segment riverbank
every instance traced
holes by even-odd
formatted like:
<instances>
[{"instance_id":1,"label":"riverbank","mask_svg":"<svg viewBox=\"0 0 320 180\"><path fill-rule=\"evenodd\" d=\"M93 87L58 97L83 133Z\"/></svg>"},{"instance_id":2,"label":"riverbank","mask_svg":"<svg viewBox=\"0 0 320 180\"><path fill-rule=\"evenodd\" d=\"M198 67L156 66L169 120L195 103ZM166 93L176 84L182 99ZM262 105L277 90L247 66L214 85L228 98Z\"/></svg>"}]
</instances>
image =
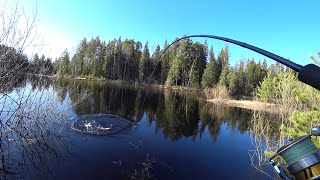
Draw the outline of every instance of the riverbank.
<instances>
[{"instance_id":1,"label":"riverbank","mask_svg":"<svg viewBox=\"0 0 320 180\"><path fill-rule=\"evenodd\" d=\"M174 90L187 91L193 91L200 92L204 90L200 89L194 88L179 86L168 86L160 84L154 84L140 83L136 81L115 80L109 80L104 78L90 77L82 77L64 76L58 76L56 75L52 77L59 78L67 78L76 80L80 80L97 81L101 81L109 84L118 85L131 86L135 87L150 88L157 88Z\"/></svg>"},{"instance_id":2,"label":"riverbank","mask_svg":"<svg viewBox=\"0 0 320 180\"><path fill-rule=\"evenodd\" d=\"M275 104L259 102L260 101L246 100L240 100L222 99L210 99L206 101L208 101L217 104L221 104L223 105L235 107L247 109L257 111L255 110L262 111L276 113L276 106Z\"/></svg>"},{"instance_id":3,"label":"riverbank","mask_svg":"<svg viewBox=\"0 0 320 180\"><path fill-rule=\"evenodd\" d=\"M186 87L178 86L169 86L157 84L148 84L140 83L132 81L114 80L108 80L104 78L86 77L81 77L63 76L65 77L58 76L54 76L57 78L68 78L76 80L98 81L99 81L114 85L120 85L136 87L141 88L151 88L166 89L183 91L190 92L201 92L204 90L202 89L198 89ZM252 110L256 110L268 112L277 113L276 106L275 104L265 103L257 101L251 100L243 100L223 99L207 99L208 102L211 102L217 104L228 106L235 107Z\"/></svg>"}]
</instances>

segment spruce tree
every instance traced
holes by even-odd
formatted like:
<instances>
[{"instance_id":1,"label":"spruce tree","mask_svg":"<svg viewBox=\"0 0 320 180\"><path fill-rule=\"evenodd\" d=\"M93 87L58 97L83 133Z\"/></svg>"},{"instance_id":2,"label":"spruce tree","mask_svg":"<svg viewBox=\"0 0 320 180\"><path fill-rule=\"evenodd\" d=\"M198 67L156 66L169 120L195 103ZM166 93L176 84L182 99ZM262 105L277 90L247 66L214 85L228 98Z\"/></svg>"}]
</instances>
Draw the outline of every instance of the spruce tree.
<instances>
[{"instance_id":1,"label":"spruce tree","mask_svg":"<svg viewBox=\"0 0 320 180\"><path fill-rule=\"evenodd\" d=\"M150 55L148 46L148 42L147 41L144 47L144 49L141 56L139 64L139 81L141 82L145 82L145 81L149 75L150 59Z\"/></svg>"},{"instance_id":2,"label":"spruce tree","mask_svg":"<svg viewBox=\"0 0 320 180\"><path fill-rule=\"evenodd\" d=\"M220 52L216 61L215 68L215 81L218 82L219 82L220 77L222 70L223 52L223 48Z\"/></svg>"},{"instance_id":3,"label":"spruce tree","mask_svg":"<svg viewBox=\"0 0 320 180\"><path fill-rule=\"evenodd\" d=\"M152 64L151 75L154 76L150 78L153 78L156 82L160 82L161 73L162 65L160 58L159 60L160 56L160 47L158 44L153 54L151 60L152 58Z\"/></svg>"},{"instance_id":4,"label":"spruce tree","mask_svg":"<svg viewBox=\"0 0 320 180\"><path fill-rule=\"evenodd\" d=\"M228 87L229 83L228 78L229 71L229 67L227 66L225 66L222 71L220 76L219 83L221 85Z\"/></svg>"},{"instance_id":5,"label":"spruce tree","mask_svg":"<svg viewBox=\"0 0 320 180\"><path fill-rule=\"evenodd\" d=\"M161 61L161 70L160 81L163 85L164 84L167 78L170 67L169 60L170 56L169 55L169 51L171 50L167 50L163 55ZM167 48L168 44L167 43L167 39L164 44L164 49Z\"/></svg>"},{"instance_id":6,"label":"spruce tree","mask_svg":"<svg viewBox=\"0 0 320 180\"><path fill-rule=\"evenodd\" d=\"M237 69L231 68L230 67L230 71L228 75L229 84L229 88L230 94L232 97L238 97L240 95L239 90L239 76L237 76L238 74Z\"/></svg>"},{"instance_id":7,"label":"spruce tree","mask_svg":"<svg viewBox=\"0 0 320 180\"><path fill-rule=\"evenodd\" d=\"M59 59L59 75L64 76L69 74L69 65L70 63L69 54L67 50L66 48Z\"/></svg>"},{"instance_id":8,"label":"spruce tree","mask_svg":"<svg viewBox=\"0 0 320 180\"><path fill-rule=\"evenodd\" d=\"M215 60L213 49L213 47L212 46L209 52L209 63L207 64L202 77L201 86L204 87L211 87L217 83L215 77L216 77Z\"/></svg>"}]
</instances>

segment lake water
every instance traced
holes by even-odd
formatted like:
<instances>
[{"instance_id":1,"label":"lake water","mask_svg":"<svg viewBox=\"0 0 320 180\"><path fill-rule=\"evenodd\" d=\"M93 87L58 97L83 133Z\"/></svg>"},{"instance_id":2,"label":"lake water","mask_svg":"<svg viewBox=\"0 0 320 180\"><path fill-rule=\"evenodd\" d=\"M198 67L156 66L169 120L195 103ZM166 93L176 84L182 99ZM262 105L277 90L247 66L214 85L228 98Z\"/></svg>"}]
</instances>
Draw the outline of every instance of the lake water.
<instances>
[{"instance_id":1,"label":"lake water","mask_svg":"<svg viewBox=\"0 0 320 180\"><path fill-rule=\"evenodd\" d=\"M32 91L41 91L55 94L59 101L57 105L68 111L66 115L67 119L66 123L53 125L59 127L59 133L49 134L53 143L40 148L45 150L34 150L37 155L31 155L32 164L12 176L7 174L3 170L1 176L10 179L14 177L23 177L27 179L149 179L272 179L270 177L253 167L250 153L257 148L253 145L254 136L249 130L252 112L248 110L233 108L212 104L205 101L203 95L193 92L185 92L154 88L139 88L107 84L103 82L79 80L59 80L46 83L40 86L35 83L28 83L19 89L28 88ZM90 114L110 114L119 116L133 123L130 127L111 135L100 135L84 134L74 130L72 126L79 116ZM274 177L271 166L265 165L263 170ZM44 153L46 158L39 158L39 153ZM83 98L79 104L74 105L79 98ZM23 154L16 157L24 157ZM51 137L57 135L56 139ZM2 166L7 162L2 162Z\"/></svg>"}]
</instances>

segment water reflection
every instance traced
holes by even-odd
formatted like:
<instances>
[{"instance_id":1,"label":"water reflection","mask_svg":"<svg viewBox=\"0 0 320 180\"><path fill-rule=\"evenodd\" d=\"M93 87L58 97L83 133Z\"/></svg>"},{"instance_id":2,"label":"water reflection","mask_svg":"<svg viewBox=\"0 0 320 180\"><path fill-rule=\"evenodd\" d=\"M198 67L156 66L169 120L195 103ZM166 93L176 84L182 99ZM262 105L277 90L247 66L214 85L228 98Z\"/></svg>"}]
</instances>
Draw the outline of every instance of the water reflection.
<instances>
[{"instance_id":1,"label":"water reflection","mask_svg":"<svg viewBox=\"0 0 320 180\"><path fill-rule=\"evenodd\" d=\"M263 124L254 124L261 121L252 121L252 113L247 110L216 105L206 102L198 92L184 92L166 89L133 87L107 84L99 81L88 81L61 79L43 79L45 82L40 82L36 79L30 78L24 87L12 92L14 97L32 92L29 101L22 101L24 106L12 106L12 109L19 107L23 110L10 125L20 122L18 129L10 132L8 126L1 131L2 164L0 168L1 179L10 178L9 174L18 177L36 178L43 179L53 177L68 179L87 178L109 179L132 178L187 179L193 177L193 179L211 179L215 177L219 179L231 179L251 177L250 160L248 153L249 149L254 149L251 145L249 133L255 136L261 131L258 127L268 127ZM69 123L72 119L67 124L60 120L83 115L101 114L115 114L139 125L138 127L115 136L99 136L85 135L72 131ZM38 121L31 121L30 116L37 117ZM71 114L66 113L66 109L72 109ZM235 174L226 173L231 168ZM264 140L254 138L259 143ZM106 174L106 169L113 173ZM10 118L9 114L1 116ZM253 173L255 178L261 176ZM64 161L66 157L71 160ZM187 167L186 164L193 164ZM79 105L79 100L83 99Z\"/></svg>"},{"instance_id":2,"label":"water reflection","mask_svg":"<svg viewBox=\"0 0 320 180\"><path fill-rule=\"evenodd\" d=\"M6 142L2 142L2 146L6 145L6 152L2 152L1 175L1 179L32 179L36 178L43 179L53 178L54 176L53 170L61 161L65 160L65 153L68 152L69 145L65 139L61 136L48 132L47 131L46 135L40 136L36 138L25 139L21 138L13 139L9 138Z\"/></svg>"},{"instance_id":3,"label":"water reflection","mask_svg":"<svg viewBox=\"0 0 320 180\"><path fill-rule=\"evenodd\" d=\"M32 179L36 177L41 179L53 177L55 173L51 173L54 164L63 159L62 153L68 152L68 144L65 139L60 133L67 117L67 111L57 103L57 99L55 93L49 90L52 84L53 80L48 78L44 78L28 77L20 82L20 86L13 86L7 89L6 93L0 93L0 179Z\"/></svg>"},{"instance_id":4,"label":"water reflection","mask_svg":"<svg viewBox=\"0 0 320 180\"><path fill-rule=\"evenodd\" d=\"M259 111L255 111L252 116L249 131L253 135L251 140L253 145L254 145L255 149L249 150L249 154L251 163L251 166L258 170L260 172L266 175L271 178L277 177L277 174L271 170L271 166L269 160L272 155L282 146L281 141L282 138L278 130L280 127L279 115Z\"/></svg>"},{"instance_id":5,"label":"water reflection","mask_svg":"<svg viewBox=\"0 0 320 180\"><path fill-rule=\"evenodd\" d=\"M98 113L115 114L137 122L141 121L145 112L148 121L150 125L154 122L156 126L156 133L160 130L166 138L176 141L183 137L190 137L195 138L199 135L201 136L207 127L211 135L213 142L216 142L220 129L221 124L226 123L228 127L243 133L248 129L251 116L251 112L247 110L236 108L232 108L220 105L216 105L209 103L202 99L200 94L195 92L184 92L165 89L128 87L104 84L105 82L66 80L56 82L57 89L69 89L71 101L75 101L84 91L89 90L90 96L79 105L73 108L77 114L93 114ZM59 97L64 101L67 91L58 91Z\"/></svg>"}]
</instances>

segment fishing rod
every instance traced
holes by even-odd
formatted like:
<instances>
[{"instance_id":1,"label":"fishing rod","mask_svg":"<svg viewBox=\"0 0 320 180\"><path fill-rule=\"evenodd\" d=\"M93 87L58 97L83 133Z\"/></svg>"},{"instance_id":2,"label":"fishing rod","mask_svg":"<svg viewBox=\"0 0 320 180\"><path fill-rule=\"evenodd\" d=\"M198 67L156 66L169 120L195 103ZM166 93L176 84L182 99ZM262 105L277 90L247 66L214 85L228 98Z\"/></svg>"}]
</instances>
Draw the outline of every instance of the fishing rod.
<instances>
[{"instance_id":1,"label":"fishing rod","mask_svg":"<svg viewBox=\"0 0 320 180\"><path fill-rule=\"evenodd\" d=\"M320 150L316 147L311 138L314 136L320 136L320 126L311 129L311 134L304 136L299 137L281 147L269 160L276 173L283 179L288 180L294 179L297 180L320 179ZM211 35L188 35L190 36L185 36L174 41L162 51L159 60L163 56L166 51L174 44L184 39L199 37L202 38L208 38L220 40L241 46L245 48L249 49L272 59L290 68L298 73L298 79L303 82L319 90L320 90L320 68L314 64L310 64L303 66L277 55L265 50L246 43L231 39L223 37Z\"/></svg>"},{"instance_id":2,"label":"fishing rod","mask_svg":"<svg viewBox=\"0 0 320 180\"><path fill-rule=\"evenodd\" d=\"M188 35L190 36L185 36L178 39L174 41L163 50L161 54L159 59L163 56L166 51L174 44L184 39L194 38L198 37L203 38L208 38L220 40L234 44L238 45L256 52L270 58L288 67L297 72L298 72L298 79L303 82L319 90L320 90L320 67L319 67L314 64L309 64L305 66L296 63L277 55L265 50L246 43L231 39L223 37L212 35Z\"/></svg>"}]
</instances>

